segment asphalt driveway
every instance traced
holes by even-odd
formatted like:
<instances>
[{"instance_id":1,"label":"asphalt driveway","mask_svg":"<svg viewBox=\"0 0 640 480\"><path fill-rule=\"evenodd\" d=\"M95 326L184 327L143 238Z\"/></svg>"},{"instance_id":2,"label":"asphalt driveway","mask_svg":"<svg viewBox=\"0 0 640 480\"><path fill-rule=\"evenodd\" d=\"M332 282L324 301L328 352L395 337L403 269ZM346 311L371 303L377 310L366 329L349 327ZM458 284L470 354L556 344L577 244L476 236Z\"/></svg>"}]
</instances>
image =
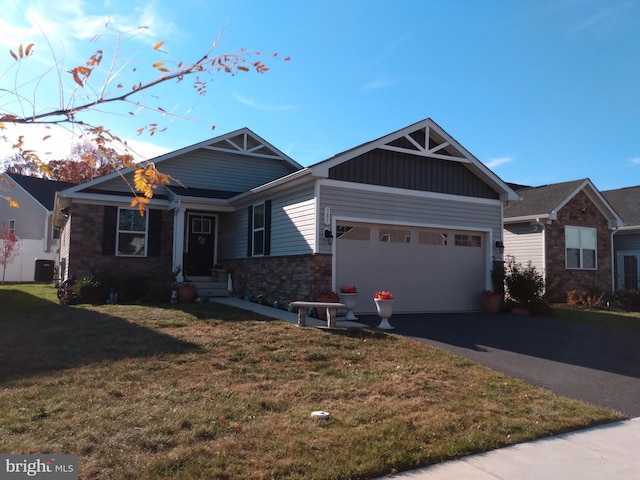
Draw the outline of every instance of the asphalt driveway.
<instances>
[{"instance_id":1,"label":"asphalt driveway","mask_svg":"<svg viewBox=\"0 0 640 480\"><path fill-rule=\"evenodd\" d=\"M446 350L532 384L546 388L560 395L611 408L631 417L640 417L640 334L630 332L571 323L550 318L504 314L471 313L467 314L401 314L392 316L390 322L395 328L394 333L405 335ZM374 316L361 316L358 321L370 325L377 325L379 319Z\"/></svg>"}]
</instances>

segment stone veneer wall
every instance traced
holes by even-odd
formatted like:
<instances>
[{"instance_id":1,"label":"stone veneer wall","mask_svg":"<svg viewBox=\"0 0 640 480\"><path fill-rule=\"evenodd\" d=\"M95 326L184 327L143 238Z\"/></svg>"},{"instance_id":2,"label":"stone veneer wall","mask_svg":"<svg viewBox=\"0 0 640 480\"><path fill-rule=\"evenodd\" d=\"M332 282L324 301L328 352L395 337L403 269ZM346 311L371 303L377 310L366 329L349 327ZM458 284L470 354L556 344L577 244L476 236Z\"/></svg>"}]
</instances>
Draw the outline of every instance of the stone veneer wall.
<instances>
[{"instance_id":1,"label":"stone veneer wall","mask_svg":"<svg viewBox=\"0 0 640 480\"><path fill-rule=\"evenodd\" d=\"M72 207L70 246L70 255L67 268L70 276L74 275L78 278L99 271L127 275L139 275L146 276L170 273L172 266L173 218L173 212L167 211L162 211L162 223L161 252L159 256L139 257L120 257L113 254L102 254L104 219L104 206L74 203Z\"/></svg>"},{"instance_id":2,"label":"stone veneer wall","mask_svg":"<svg viewBox=\"0 0 640 480\"><path fill-rule=\"evenodd\" d=\"M301 300L311 301L316 300L320 292L331 290L332 276L332 256L327 254L312 254L308 255L280 256L270 256L231 260L220 260L224 268L230 268L233 282L234 294L243 297L248 297L253 301L262 300L264 304L272 305L276 300L283 309L292 301Z\"/></svg>"},{"instance_id":3,"label":"stone veneer wall","mask_svg":"<svg viewBox=\"0 0 640 480\"><path fill-rule=\"evenodd\" d=\"M575 289L583 291L611 292L611 241L610 232L607 220L591 201L584 192L579 192L573 199L558 212L557 220L546 226L546 234L547 252L545 274L550 301L565 302L567 292ZM565 250L565 225L570 226L597 228L597 270L590 270L566 269Z\"/></svg>"}]
</instances>

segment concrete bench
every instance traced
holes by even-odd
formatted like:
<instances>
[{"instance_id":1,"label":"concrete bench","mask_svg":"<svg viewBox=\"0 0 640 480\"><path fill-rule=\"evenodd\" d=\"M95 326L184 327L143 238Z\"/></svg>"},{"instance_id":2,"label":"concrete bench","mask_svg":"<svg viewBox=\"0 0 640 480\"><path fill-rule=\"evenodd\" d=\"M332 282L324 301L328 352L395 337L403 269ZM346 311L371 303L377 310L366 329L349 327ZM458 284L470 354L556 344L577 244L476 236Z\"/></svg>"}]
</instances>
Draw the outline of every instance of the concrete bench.
<instances>
[{"instance_id":1,"label":"concrete bench","mask_svg":"<svg viewBox=\"0 0 640 480\"><path fill-rule=\"evenodd\" d=\"M289 304L289 308L297 308L298 314L298 321L297 325L301 327L306 327L306 310L309 308L326 309L326 313L327 327L331 328L335 326L336 311L340 308L345 308L345 305L341 303L323 302L294 301Z\"/></svg>"}]
</instances>

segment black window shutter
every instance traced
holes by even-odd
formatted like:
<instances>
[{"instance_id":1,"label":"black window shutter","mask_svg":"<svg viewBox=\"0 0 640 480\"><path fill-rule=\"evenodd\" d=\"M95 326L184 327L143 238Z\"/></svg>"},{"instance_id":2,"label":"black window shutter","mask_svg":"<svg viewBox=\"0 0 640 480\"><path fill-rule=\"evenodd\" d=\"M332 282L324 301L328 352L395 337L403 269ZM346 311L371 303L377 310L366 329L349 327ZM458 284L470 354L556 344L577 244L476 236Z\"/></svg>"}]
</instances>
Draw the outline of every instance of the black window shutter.
<instances>
[{"instance_id":1,"label":"black window shutter","mask_svg":"<svg viewBox=\"0 0 640 480\"><path fill-rule=\"evenodd\" d=\"M248 224L247 247L247 257L251 257L253 253L253 206L248 206Z\"/></svg>"},{"instance_id":2,"label":"black window shutter","mask_svg":"<svg viewBox=\"0 0 640 480\"><path fill-rule=\"evenodd\" d=\"M147 243L148 247L147 256L160 256L161 252L162 226L162 211L155 209L148 209L149 220L148 233L149 237Z\"/></svg>"},{"instance_id":3,"label":"black window shutter","mask_svg":"<svg viewBox=\"0 0 640 480\"><path fill-rule=\"evenodd\" d=\"M118 208L114 206L105 206L104 209L103 230L102 247L102 253L108 255L115 255L116 239L116 235Z\"/></svg>"},{"instance_id":4,"label":"black window shutter","mask_svg":"<svg viewBox=\"0 0 640 480\"><path fill-rule=\"evenodd\" d=\"M265 213L264 224L264 255L270 255L271 243L271 200L266 200L264 206Z\"/></svg>"}]
</instances>

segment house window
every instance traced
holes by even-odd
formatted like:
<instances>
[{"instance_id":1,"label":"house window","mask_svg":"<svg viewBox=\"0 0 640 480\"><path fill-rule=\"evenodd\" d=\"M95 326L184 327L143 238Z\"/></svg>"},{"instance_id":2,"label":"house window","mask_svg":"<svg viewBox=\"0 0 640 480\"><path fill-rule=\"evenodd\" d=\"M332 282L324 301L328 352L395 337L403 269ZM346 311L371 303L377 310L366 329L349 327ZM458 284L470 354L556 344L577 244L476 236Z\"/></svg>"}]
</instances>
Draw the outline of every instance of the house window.
<instances>
[{"instance_id":1,"label":"house window","mask_svg":"<svg viewBox=\"0 0 640 480\"><path fill-rule=\"evenodd\" d=\"M596 248L597 240L596 229L592 228L581 227L565 226L566 269L596 269Z\"/></svg>"},{"instance_id":2,"label":"house window","mask_svg":"<svg viewBox=\"0 0 640 480\"><path fill-rule=\"evenodd\" d=\"M248 222L247 257L256 256L266 256L271 255L271 219L272 201L267 199L264 203L256 204L248 207Z\"/></svg>"},{"instance_id":3,"label":"house window","mask_svg":"<svg viewBox=\"0 0 640 480\"><path fill-rule=\"evenodd\" d=\"M15 235L15 229L16 221L15 219L11 219L10 221L9 219L9 233L13 235Z\"/></svg>"},{"instance_id":4,"label":"house window","mask_svg":"<svg viewBox=\"0 0 640 480\"><path fill-rule=\"evenodd\" d=\"M138 210L124 209L119 209L118 216L116 253L120 256L146 256L147 236L147 221L149 215L141 216Z\"/></svg>"},{"instance_id":5,"label":"house window","mask_svg":"<svg viewBox=\"0 0 640 480\"><path fill-rule=\"evenodd\" d=\"M265 229L265 203L254 205L253 210L252 229L253 249L252 256L259 256L264 255Z\"/></svg>"}]
</instances>

